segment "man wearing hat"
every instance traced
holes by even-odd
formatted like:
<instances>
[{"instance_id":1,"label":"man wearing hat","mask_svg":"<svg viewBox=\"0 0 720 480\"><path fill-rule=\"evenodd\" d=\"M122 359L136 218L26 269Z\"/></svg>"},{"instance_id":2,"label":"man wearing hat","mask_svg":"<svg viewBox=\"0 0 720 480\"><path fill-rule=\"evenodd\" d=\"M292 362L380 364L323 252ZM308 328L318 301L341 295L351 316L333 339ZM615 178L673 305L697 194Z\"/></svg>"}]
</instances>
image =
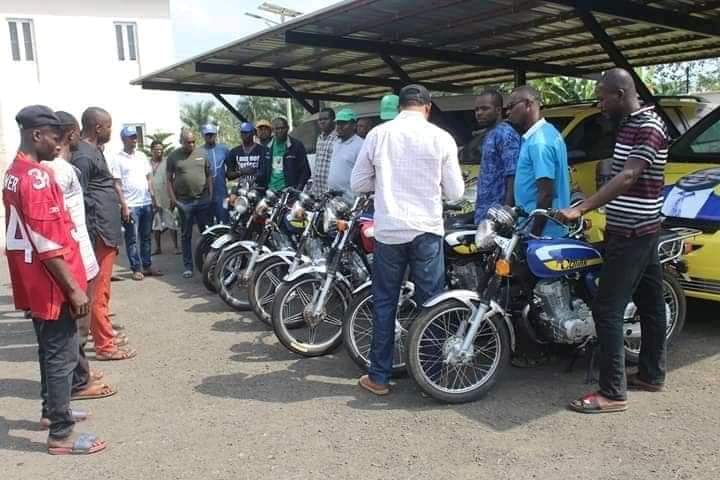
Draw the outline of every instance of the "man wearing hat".
<instances>
[{"instance_id":1,"label":"man wearing hat","mask_svg":"<svg viewBox=\"0 0 720 480\"><path fill-rule=\"evenodd\" d=\"M401 90L399 97L400 112L396 118L374 128L368 135L361 150L351 176L351 187L356 192L375 192L374 204L375 208L374 221L376 244L374 254L373 281L374 319L368 373L359 379L359 386L377 395L388 395L393 357L396 313L401 285L408 266L416 289L416 301L419 306L443 289L445 276L443 246L444 225L442 211L443 200L451 202L461 199L464 189L464 183L457 156L457 145L451 135L428 121L431 109L431 94L421 85L408 85ZM383 99L386 114L390 113L390 100Z\"/></svg>"},{"instance_id":2,"label":"man wearing hat","mask_svg":"<svg viewBox=\"0 0 720 480\"><path fill-rule=\"evenodd\" d=\"M224 206L224 201L227 196L226 177L226 161L229 151L228 147L224 144L217 142L218 126L213 124L207 124L202 126L201 130L205 140L204 149L206 152L210 166L210 170L213 177L213 197L211 200L211 215L214 223L228 223L229 219L227 210Z\"/></svg>"},{"instance_id":3,"label":"man wearing hat","mask_svg":"<svg viewBox=\"0 0 720 480\"><path fill-rule=\"evenodd\" d=\"M138 138L136 129L132 127L126 127L121 130L121 139L123 143L123 150L119 152L115 159L113 176L120 181L122 194L121 201L125 235L125 242L128 259L134 280L143 280L144 276L161 276L162 274L152 268L151 249L153 209L153 197L151 180L152 168L146 155L137 149ZM138 236L140 246L138 250Z\"/></svg>"},{"instance_id":4,"label":"man wearing hat","mask_svg":"<svg viewBox=\"0 0 720 480\"><path fill-rule=\"evenodd\" d=\"M352 192L350 186L350 179L352 171L361 148L363 144L363 140L356 133L357 118L353 110L349 109L343 109L338 112L336 116L336 132L338 139L334 146L330 166L328 178L328 185L331 190L343 190L348 197L352 197Z\"/></svg>"},{"instance_id":5,"label":"man wearing hat","mask_svg":"<svg viewBox=\"0 0 720 480\"><path fill-rule=\"evenodd\" d=\"M87 284L85 270L77 242L73 237L74 224L64 204L63 195L50 170L39 162L52 160L58 155L61 136L61 123L52 110L45 106L36 105L22 109L16 117L21 133L21 143L16 156L6 173L3 190L7 234L6 253L16 308L30 312L37 338L43 397L43 417L49 420L48 452L52 454L85 454L94 453L104 449L106 443L91 434L73 434L76 418L70 408L73 373L78 362L79 342L76 318L87 314L91 308L86 292Z\"/></svg>"},{"instance_id":6,"label":"man wearing hat","mask_svg":"<svg viewBox=\"0 0 720 480\"><path fill-rule=\"evenodd\" d=\"M380 102L380 118L382 123L396 118L399 112L399 96L392 94L387 95L383 96Z\"/></svg>"},{"instance_id":7,"label":"man wearing hat","mask_svg":"<svg viewBox=\"0 0 720 480\"><path fill-rule=\"evenodd\" d=\"M268 147L273 137L272 125L271 122L265 119L262 119L257 121L255 125L256 129L257 137L257 141L264 146Z\"/></svg>"},{"instance_id":8,"label":"man wearing hat","mask_svg":"<svg viewBox=\"0 0 720 480\"><path fill-rule=\"evenodd\" d=\"M250 122L243 122L240 127L240 132L242 144L232 149L228 155L227 164L227 178L231 180L238 180L238 184L241 185L247 183L250 187L254 186L256 176L261 160L266 161L270 161L270 156L269 149L263 145L255 142L255 126Z\"/></svg>"}]
</instances>

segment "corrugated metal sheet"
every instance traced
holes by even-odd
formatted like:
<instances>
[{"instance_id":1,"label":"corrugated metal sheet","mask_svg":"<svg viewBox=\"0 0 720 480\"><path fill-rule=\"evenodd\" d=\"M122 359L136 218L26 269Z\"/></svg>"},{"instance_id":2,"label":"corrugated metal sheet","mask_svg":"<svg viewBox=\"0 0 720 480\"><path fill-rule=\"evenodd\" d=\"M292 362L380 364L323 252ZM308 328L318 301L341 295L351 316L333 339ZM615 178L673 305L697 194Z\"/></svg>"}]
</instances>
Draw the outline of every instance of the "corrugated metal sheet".
<instances>
[{"instance_id":1,"label":"corrugated metal sheet","mask_svg":"<svg viewBox=\"0 0 720 480\"><path fill-rule=\"evenodd\" d=\"M356 0L344 2L232 43L133 81L147 87L180 90L190 85L194 90L207 86L207 91L260 90L285 94L274 78L233 73L197 73L195 64L202 62L240 67L244 66L352 75L382 79L401 80L378 54L342 50L331 46L315 47L285 43L285 32L290 31L386 42L397 45L439 49L511 59L542 62L551 65L583 68L589 73L596 73L613 66L604 50L583 24L576 11L566 2L523 0ZM664 22L627 19L619 11L617 15L594 13L595 17L632 65L639 66L720 56L720 36L664 26ZM407 58L394 56L395 60L413 81L443 83L466 88L509 81L514 77L512 70L417 58ZM623 2L630 6L664 10L669 17L683 15L708 21L720 27L720 0L670 0L648 1L635 0ZM299 93L376 97L388 91L386 86L371 86L315 80L286 80ZM544 75L528 72L529 79Z\"/></svg>"}]
</instances>

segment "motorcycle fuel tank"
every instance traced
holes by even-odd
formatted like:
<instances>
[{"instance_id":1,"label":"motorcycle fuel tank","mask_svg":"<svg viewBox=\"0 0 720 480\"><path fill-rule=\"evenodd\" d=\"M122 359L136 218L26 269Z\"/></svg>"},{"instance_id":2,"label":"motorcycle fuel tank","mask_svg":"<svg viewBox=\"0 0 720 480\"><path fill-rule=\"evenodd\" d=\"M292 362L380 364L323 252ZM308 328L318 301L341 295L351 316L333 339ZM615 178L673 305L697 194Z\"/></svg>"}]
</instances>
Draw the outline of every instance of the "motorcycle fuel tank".
<instances>
[{"instance_id":1,"label":"motorcycle fuel tank","mask_svg":"<svg viewBox=\"0 0 720 480\"><path fill-rule=\"evenodd\" d=\"M603 260L600 252L590 244L580 241L568 239L544 239L529 241L527 249L527 262L532 273L538 278L555 278L597 267L602 264Z\"/></svg>"}]
</instances>

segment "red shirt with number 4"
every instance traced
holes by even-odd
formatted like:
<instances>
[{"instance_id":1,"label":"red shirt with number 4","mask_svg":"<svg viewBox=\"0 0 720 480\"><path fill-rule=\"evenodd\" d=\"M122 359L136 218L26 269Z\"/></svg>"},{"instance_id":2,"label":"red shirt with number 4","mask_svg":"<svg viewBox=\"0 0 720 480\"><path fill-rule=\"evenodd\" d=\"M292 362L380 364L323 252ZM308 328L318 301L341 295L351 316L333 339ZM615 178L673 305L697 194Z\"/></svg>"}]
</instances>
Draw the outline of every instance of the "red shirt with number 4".
<instances>
[{"instance_id":1,"label":"red shirt with number 4","mask_svg":"<svg viewBox=\"0 0 720 480\"><path fill-rule=\"evenodd\" d=\"M63 195L53 176L52 171L40 164L33 161L23 153L18 154L4 176L3 199L6 217L6 249L16 309L31 311L34 319L55 320L59 318L62 305L67 302L64 294L55 280L43 264L45 260L63 256L80 289L86 289L87 283L77 241L73 237L74 224L64 207Z\"/></svg>"}]
</instances>

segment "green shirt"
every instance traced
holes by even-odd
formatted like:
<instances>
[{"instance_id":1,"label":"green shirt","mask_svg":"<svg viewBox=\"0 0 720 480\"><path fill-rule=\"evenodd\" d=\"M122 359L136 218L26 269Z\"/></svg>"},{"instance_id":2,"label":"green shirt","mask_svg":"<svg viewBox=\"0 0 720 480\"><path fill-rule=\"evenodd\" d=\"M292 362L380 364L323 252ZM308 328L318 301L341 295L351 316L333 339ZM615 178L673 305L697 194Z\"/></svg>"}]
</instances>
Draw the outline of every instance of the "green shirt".
<instances>
[{"instance_id":1,"label":"green shirt","mask_svg":"<svg viewBox=\"0 0 720 480\"><path fill-rule=\"evenodd\" d=\"M209 165L205 151L201 148L197 148L188 154L179 148L171 153L167 159L167 171L168 179L171 179L174 173L174 192L178 200L183 201L191 201L207 197L208 193L208 181L207 183Z\"/></svg>"},{"instance_id":2,"label":"green shirt","mask_svg":"<svg viewBox=\"0 0 720 480\"><path fill-rule=\"evenodd\" d=\"M286 186L283 168L283 158L287 151L287 147L285 143L277 142L273 142L272 151L272 171L269 184L269 190L276 192L282 190Z\"/></svg>"}]
</instances>

